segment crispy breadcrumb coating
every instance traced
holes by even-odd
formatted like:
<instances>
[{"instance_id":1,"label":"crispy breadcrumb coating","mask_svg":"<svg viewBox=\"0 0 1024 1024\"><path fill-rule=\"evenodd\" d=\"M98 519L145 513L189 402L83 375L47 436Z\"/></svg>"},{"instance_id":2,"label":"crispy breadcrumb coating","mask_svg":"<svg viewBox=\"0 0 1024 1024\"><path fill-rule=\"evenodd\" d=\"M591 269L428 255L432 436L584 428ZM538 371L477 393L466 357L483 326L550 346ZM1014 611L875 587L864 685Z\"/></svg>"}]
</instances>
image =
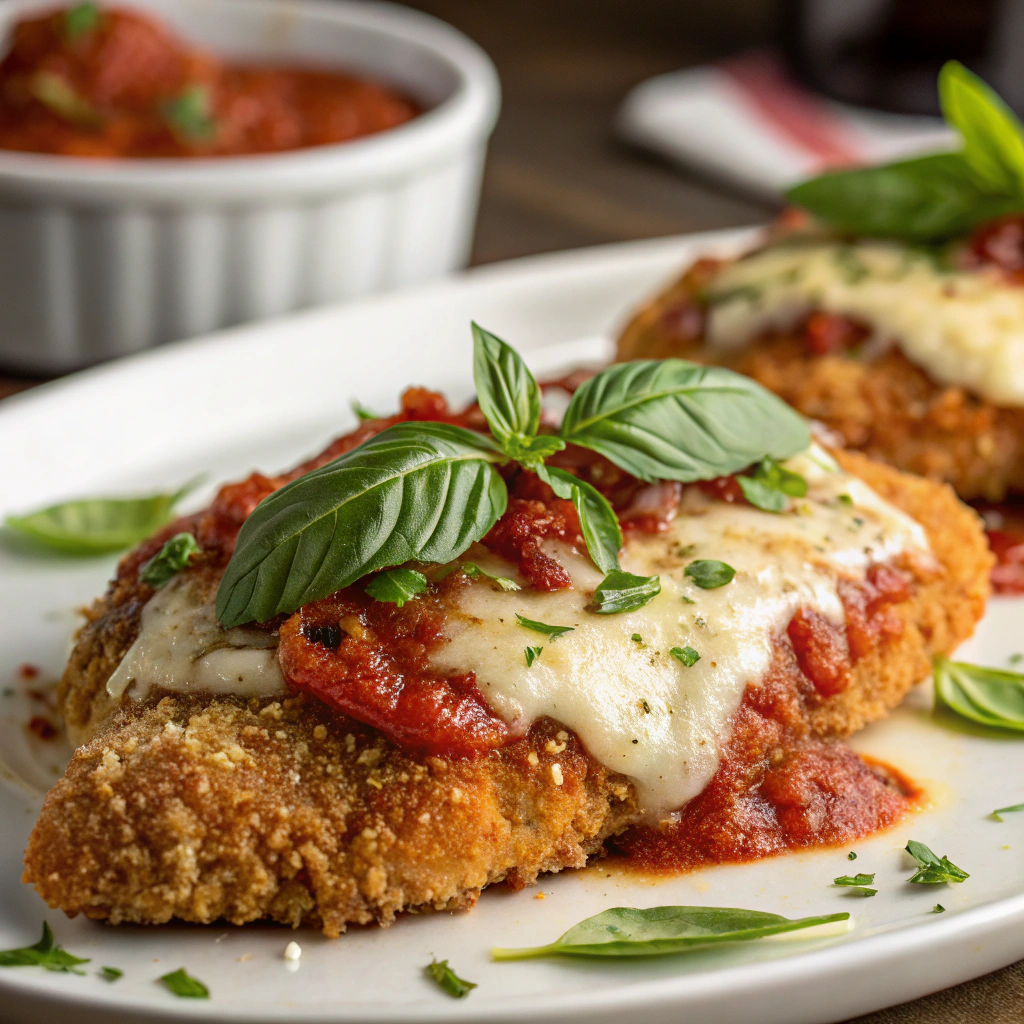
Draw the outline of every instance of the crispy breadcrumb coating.
<instances>
[{"instance_id":1,"label":"crispy breadcrumb coating","mask_svg":"<svg viewBox=\"0 0 1024 1024\"><path fill-rule=\"evenodd\" d=\"M902 470L951 484L962 498L998 501L1013 493L1024 493L1024 409L999 407L958 387L939 385L895 348L874 360L859 360L847 354L811 354L802 338L785 334L766 334L738 350L718 351L703 344L698 325L688 323L675 312L685 310L715 267L704 260L641 307L622 331L617 348L618 360L676 357L722 365L753 378L805 415L828 426L849 446Z\"/></svg>"},{"instance_id":2,"label":"crispy breadcrumb coating","mask_svg":"<svg viewBox=\"0 0 1024 1024\"><path fill-rule=\"evenodd\" d=\"M175 695L114 708L103 685L137 634L140 611L149 591L122 580L93 608L61 682L60 702L72 736L87 740L47 797L27 850L24 876L52 907L116 922L162 923L174 918L196 922L274 920L289 924L317 923L332 937L351 923L390 922L399 911L469 908L485 886L503 880L517 888L530 883L542 872L580 866L640 815L633 785L591 759L574 736L552 721L539 721L525 739L473 760L417 756L401 751L374 730L334 713L312 697L248 700ZM854 664L850 688L834 697L808 701L805 710L812 736L840 738L885 715L928 671L933 654L951 652L973 629L985 606L991 558L978 519L947 487L901 474L855 453L839 453L841 464L924 525L937 563L931 570L915 559L904 566L914 579L912 598L892 608L904 621L903 633Z\"/></svg>"}]
</instances>

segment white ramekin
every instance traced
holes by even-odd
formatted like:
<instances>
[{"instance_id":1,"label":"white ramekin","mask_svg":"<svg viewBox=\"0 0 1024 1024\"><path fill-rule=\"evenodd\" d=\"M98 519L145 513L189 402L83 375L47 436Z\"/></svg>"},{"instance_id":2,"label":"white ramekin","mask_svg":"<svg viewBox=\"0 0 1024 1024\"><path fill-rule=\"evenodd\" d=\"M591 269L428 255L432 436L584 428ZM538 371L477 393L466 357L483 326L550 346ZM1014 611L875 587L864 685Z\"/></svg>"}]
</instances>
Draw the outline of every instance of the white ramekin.
<instances>
[{"instance_id":1,"label":"white ramekin","mask_svg":"<svg viewBox=\"0 0 1024 1024\"><path fill-rule=\"evenodd\" d=\"M408 124L353 142L266 156L174 161L96 161L0 151L0 366L29 372L60 373L179 338L305 306L420 282L465 265L476 212L484 151L500 104L496 72L486 55L465 36L434 18L396 5L365 0L128 0L164 19L190 40L224 55L246 59L339 67L395 85L430 108ZM0 4L0 36L19 13L53 6L54 0L7 0Z\"/></svg>"}]
</instances>

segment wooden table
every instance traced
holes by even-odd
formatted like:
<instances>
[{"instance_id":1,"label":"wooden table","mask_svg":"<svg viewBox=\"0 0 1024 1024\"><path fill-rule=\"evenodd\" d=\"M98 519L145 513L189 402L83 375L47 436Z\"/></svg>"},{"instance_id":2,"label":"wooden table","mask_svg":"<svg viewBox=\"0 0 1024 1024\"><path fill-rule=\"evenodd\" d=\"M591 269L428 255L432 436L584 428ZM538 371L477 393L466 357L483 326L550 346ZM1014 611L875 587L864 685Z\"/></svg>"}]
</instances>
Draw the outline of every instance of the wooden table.
<instances>
[{"instance_id":1,"label":"wooden table","mask_svg":"<svg viewBox=\"0 0 1024 1024\"><path fill-rule=\"evenodd\" d=\"M620 145L613 139L611 117L629 87L655 74L699 63L766 40L772 29L772 0L741 0L708 6L687 0L516 0L515 4L479 0L412 0L412 4L460 27L490 52L501 74L504 94L503 112L491 145L473 259L478 264L541 252L752 223L772 216L772 208ZM926 999L858 1019L857 1024L1017 1024L1024 1016L1024 963ZM0 397L36 384L36 379L0 375Z\"/></svg>"}]
</instances>

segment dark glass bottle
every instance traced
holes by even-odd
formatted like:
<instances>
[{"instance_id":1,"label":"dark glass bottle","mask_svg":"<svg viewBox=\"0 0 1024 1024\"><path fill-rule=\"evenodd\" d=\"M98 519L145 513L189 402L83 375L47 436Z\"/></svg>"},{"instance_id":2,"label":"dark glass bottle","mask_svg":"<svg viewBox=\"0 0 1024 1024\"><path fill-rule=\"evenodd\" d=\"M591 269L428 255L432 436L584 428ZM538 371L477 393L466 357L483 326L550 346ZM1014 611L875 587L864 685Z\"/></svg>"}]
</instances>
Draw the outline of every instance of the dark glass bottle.
<instances>
[{"instance_id":1,"label":"dark glass bottle","mask_svg":"<svg viewBox=\"0 0 1024 1024\"><path fill-rule=\"evenodd\" d=\"M891 111L920 114L938 114L935 80L939 69L946 60L956 57L990 83L1019 114L1024 115L1024 0L782 0L783 47L793 72L803 83L831 97L850 103Z\"/></svg>"}]
</instances>

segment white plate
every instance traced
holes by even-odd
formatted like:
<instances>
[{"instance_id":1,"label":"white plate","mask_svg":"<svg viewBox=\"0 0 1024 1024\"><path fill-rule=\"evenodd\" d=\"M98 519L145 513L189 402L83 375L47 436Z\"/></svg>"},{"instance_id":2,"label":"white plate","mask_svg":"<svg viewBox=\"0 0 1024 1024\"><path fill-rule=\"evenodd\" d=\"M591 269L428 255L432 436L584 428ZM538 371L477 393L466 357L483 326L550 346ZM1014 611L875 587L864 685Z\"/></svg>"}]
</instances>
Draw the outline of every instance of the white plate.
<instances>
[{"instance_id":1,"label":"white plate","mask_svg":"<svg viewBox=\"0 0 1024 1024\"><path fill-rule=\"evenodd\" d=\"M798 1024L835 1021L958 983L1024 956L1024 814L997 823L985 817L993 808L1024 801L1022 740L996 739L935 724L922 690L891 718L858 736L856 746L894 764L928 789L930 805L889 833L858 844L855 866L838 848L709 870L653 884L597 868L543 879L544 901L533 898L538 890L486 892L472 914L408 916L389 930L355 929L338 940L273 927L112 928L48 911L30 888L19 883L21 853L58 752L27 741L21 697L0 698L0 741L10 777L0 788L0 949L33 942L45 916L69 951L126 972L117 984L30 968L0 970L0 1004L8 1022L53 1020L61 1009L81 1022L167 1019L262 1021L621 1021L625 1013L648 1022L696 1020ZM608 353L607 337L630 306L697 249L735 242L734 234L645 243L539 258L487 269L429 288L307 314L167 348L70 378L0 404L0 515L75 495L175 486L202 470L214 480L285 465L351 426L350 398L387 410L405 384L417 382L445 389L457 399L470 394L470 317L519 345L542 372ZM585 915L622 905L693 904L737 906L798 916L850 910L856 925L845 936L815 941L793 938L651 961L491 963L488 948L548 942ZM101 592L115 560L32 557L0 544L0 687L11 684L19 662L40 664L51 679L60 672L73 619L70 610ZM1023 643L1020 601L997 600L963 657L1002 666ZM910 886L904 843L915 837L972 873L959 887ZM423 977L422 968L436 954L480 986L464 1001L451 1000ZM177 1000L153 979L183 965L211 986L209 1003ZM864 901L829 887L832 878L853 869L876 872L877 897ZM298 971L289 970L281 953L291 937L304 947Z\"/></svg>"}]
</instances>

